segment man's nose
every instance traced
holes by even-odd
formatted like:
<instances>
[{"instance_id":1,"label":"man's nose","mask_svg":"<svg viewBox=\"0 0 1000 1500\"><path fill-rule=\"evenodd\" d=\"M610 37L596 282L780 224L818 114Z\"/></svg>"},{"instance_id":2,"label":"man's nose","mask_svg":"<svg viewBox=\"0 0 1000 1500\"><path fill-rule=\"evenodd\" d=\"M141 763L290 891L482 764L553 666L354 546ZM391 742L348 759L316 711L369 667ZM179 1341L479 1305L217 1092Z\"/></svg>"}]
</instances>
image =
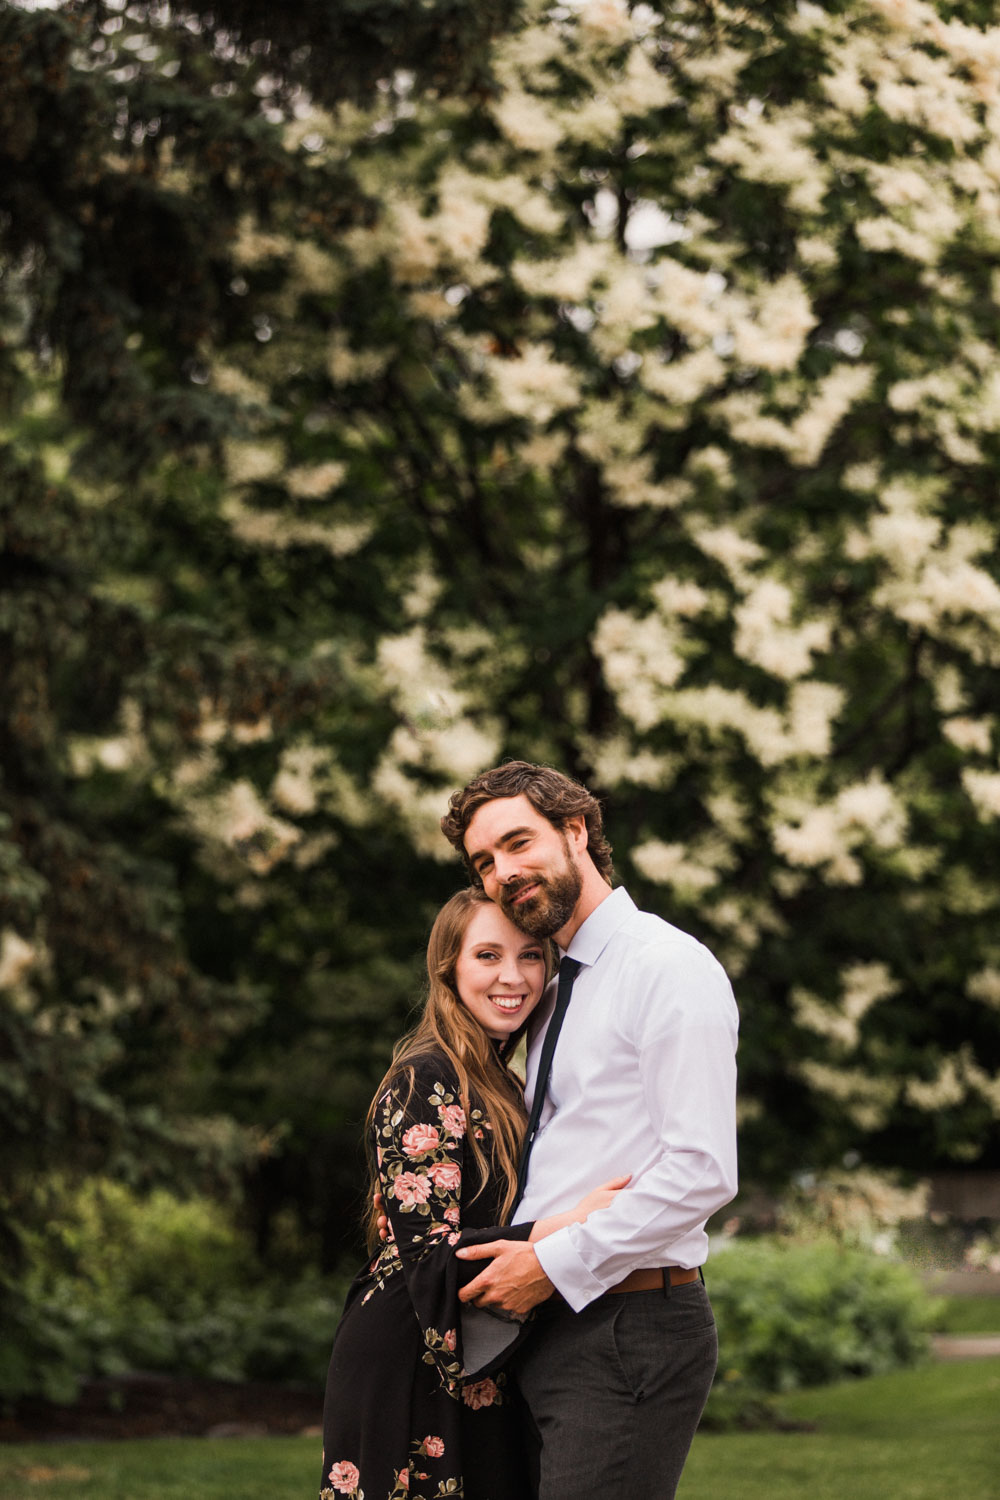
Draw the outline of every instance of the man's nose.
<instances>
[{"instance_id":1,"label":"man's nose","mask_svg":"<svg viewBox=\"0 0 1000 1500\"><path fill-rule=\"evenodd\" d=\"M498 882L503 885L508 884L512 880L516 878L519 872L518 862L514 856L502 853L498 853L495 857L495 872Z\"/></svg>"}]
</instances>

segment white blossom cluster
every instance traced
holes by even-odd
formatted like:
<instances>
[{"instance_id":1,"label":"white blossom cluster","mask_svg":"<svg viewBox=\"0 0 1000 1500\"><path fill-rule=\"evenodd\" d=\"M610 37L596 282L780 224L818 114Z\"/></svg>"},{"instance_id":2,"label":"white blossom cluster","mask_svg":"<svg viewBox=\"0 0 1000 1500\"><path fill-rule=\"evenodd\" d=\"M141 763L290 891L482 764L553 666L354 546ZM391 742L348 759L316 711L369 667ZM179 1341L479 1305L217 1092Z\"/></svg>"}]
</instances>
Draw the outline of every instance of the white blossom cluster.
<instances>
[{"instance_id":1,"label":"white blossom cluster","mask_svg":"<svg viewBox=\"0 0 1000 1500\"><path fill-rule=\"evenodd\" d=\"M35 945L25 939L12 928L7 928L0 935L0 991L6 992L15 991L25 980L38 961L39 954Z\"/></svg>"},{"instance_id":2,"label":"white blossom cluster","mask_svg":"<svg viewBox=\"0 0 1000 1500\"><path fill-rule=\"evenodd\" d=\"M873 1005L897 992L899 986L884 963L852 964L841 975L841 991L836 1003L831 1004L803 989L794 989L792 998L796 1016L800 1024L831 1041L842 1053L849 1053L858 1046L860 1024Z\"/></svg>"},{"instance_id":3,"label":"white blossom cluster","mask_svg":"<svg viewBox=\"0 0 1000 1500\"><path fill-rule=\"evenodd\" d=\"M397 705L402 718L372 776L373 790L397 811L421 852L442 860L453 857L440 832L440 819L446 809L449 789L466 781L497 758L500 746L498 726L486 717L473 715L467 696L431 649L426 627L419 622L405 635L385 638L379 645L378 668Z\"/></svg>"},{"instance_id":4,"label":"white blossom cluster","mask_svg":"<svg viewBox=\"0 0 1000 1500\"><path fill-rule=\"evenodd\" d=\"M725 960L749 977L775 940L798 941L794 912L815 891L837 901L878 878L905 912L936 912L976 884L987 907L992 884L956 874L929 888L963 830L985 838L1000 817L1000 752L995 711L1000 625L995 471L1000 457L1000 275L1000 28L962 25L923 0L855 0L835 8L802 2L790 17L684 0L662 13L609 0L556 9L528 0L520 27L496 43L493 92L474 117L461 100L382 98L376 107L314 121L327 161L352 175L371 210L336 244L306 247L247 224L240 249L248 268L283 256L293 277L282 307L373 278L374 311L352 306L295 351L338 406L327 453L299 459L285 429L260 413L260 387L220 370L218 384L245 404L249 436L228 454L230 524L248 546L314 545L342 558L378 537L378 517L402 484L419 493L430 536L445 515L488 497L489 524L504 535L515 496L532 495L539 525L520 550L522 588L552 590L578 557L583 492L609 532L630 538L619 573L594 584L585 649L613 709L596 728L578 683L563 693L569 726L604 789L637 809L633 868L697 914ZM464 645L433 619L451 584L429 549L412 558L410 626L382 640L373 670L397 720L366 788L404 820L421 852L446 856L437 825L447 791L507 749L490 648ZM912 983L870 930L788 995L789 1022L816 1046L798 1076L861 1130L879 1129L900 1101L923 1111L968 1089L997 1104L996 1080L959 1049L900 1091L867 1043ZM996 959L972 949L952 999L997 1009ZM292 763L276 783L290 815L311 805ZM494 646L518 666L514 630ZM283 484L293 504L281 511L270 490ZM409 468L404 431L423 455Z\"/></svg>"}]
</instances>

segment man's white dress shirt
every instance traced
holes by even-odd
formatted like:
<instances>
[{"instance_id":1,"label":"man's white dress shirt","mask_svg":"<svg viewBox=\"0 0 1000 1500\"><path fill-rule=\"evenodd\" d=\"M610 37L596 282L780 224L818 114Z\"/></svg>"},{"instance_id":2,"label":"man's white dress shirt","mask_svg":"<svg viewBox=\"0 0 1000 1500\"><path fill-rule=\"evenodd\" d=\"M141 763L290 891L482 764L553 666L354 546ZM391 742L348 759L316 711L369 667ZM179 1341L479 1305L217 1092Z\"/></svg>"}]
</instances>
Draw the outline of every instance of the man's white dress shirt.
<instances>
[{"instance_id":1,"label":"man's white dress shirt","mask_svg":"<svg viewBox=\"0 0 1000 1500\"><path fill-rule=\"evenodd\" d=\"M590 1190L616 1175L632 1172L632 1181L609 1207L534 1244L542 1269L573 1309L578 1311L637 1267L700 1266L707 1256L706 1220L736 1192L735 1063L738 1017L730 983L720 964L698 940L653 915L639 911L623 887L603 900L576 932L566 953L582 963L556 1047L547 1093L532 1151L526 1189L514 1222L538 1219L571 1208ZM545 1013L529 1049L526 1096L530 1108L547 1019ZM550 1016L556 998L554 985L542 1002Z\"/></svg>"}]
</instances>

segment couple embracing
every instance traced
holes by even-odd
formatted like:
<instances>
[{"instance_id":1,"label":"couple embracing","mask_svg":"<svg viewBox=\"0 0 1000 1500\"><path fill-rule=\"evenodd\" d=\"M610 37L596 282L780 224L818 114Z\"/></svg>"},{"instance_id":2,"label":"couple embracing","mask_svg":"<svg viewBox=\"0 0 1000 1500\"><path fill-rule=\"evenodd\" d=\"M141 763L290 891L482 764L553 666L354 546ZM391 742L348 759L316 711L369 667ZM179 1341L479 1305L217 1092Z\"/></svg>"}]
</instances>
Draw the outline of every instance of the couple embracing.
<instances>
[{"instance_id":1,"label":"couple embracing","mask_svg":"<svg viewBox=\"0 0 1000 1500\"><path fill-rule=\"evenodd\" d=\"M446 903L433 926L427 954L429 994L419 1023L399 1045L369 1111L373 1258L353 1282L333 1347L325 1401L322 1500L533 1500L578 1500L597 1494L656 1500L672 1498L714 1375L717 1353L715 1325L700 1269L707 1255L706 1220L736 1193L735 1057L738 1014L722 967L696 939L634 905L624 888L611 889L611 856L597 800L580 784L548 767L513 761L478 776L452 798L442 831L466 862L473 884ZM527 1076L524 1089L507 1062L527 1028Z\"/></svg>"}]
</instances>

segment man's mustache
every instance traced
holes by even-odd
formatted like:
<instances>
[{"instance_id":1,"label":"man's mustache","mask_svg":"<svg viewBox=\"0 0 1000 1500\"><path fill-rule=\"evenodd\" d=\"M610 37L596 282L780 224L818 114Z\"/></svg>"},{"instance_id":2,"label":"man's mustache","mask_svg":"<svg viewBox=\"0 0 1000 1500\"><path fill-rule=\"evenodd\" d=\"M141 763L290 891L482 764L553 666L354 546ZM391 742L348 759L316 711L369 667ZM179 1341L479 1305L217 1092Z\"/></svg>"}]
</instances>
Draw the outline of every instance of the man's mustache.
<instances>
[{"instance_id":1,"label":"man's mustache","mask_svg":"<svg viewBox=\"0 0 1000 1500\"><path fill-rule=\"evenodd\" d=\"M501 896L501 904L511 901L516 897L518 893L528 887L535 885L543 888L546 883L542 877L525 877L517 882L506 885Z\"/></svg>"}]
</instances>

